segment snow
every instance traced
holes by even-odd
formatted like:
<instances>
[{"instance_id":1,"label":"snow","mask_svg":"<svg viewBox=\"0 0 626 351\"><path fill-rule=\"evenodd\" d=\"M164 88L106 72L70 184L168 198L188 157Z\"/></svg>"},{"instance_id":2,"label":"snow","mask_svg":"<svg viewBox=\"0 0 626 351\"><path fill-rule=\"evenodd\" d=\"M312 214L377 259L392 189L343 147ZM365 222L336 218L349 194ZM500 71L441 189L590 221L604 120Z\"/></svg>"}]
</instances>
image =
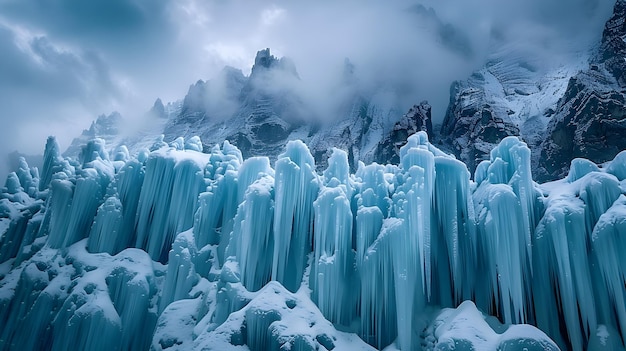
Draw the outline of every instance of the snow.
<instances>
[{"instance_id":1,"label":"snow","mask_svg":"<svg viewBox=\"0 0 626 351\"><path fill-rule=\"evenodd\" d=\"M150 298L155 293L153 265L145 252L133 249L128 249L113 257L106 254L90 254L85 251L86 239L68 248L67 254L63 258L56 249L44 248L10 274L17 273L18 277L8 276L3 281L2 291L12 291L12 296L2 296L3 302L8 298L22 302L24 309L3 309L2 318L8 323L2 333L2 347L25 349L39 349L45 346L54 349L78 348L96 350L144 348L149 339L145 332L153 329L156 317L150 307ZM114 282L119 275L127 277L125 281ZM54 330L45 327L54 324Z\"/></svg>"},{"instance_id":2,"label":"snow","mask_svg":"<svg viewBox=\"0 0 626 351\"><path fill-rule=\"evenodd\" d=\"M529 148L516 137L505 138L477 168L473 182L465 165L432 145L423 131L409 137L400 150L400 165L359 164L357 171L351 174L346 150L333 149L326 169L319 174L309 148L301 141L290 141L272 168L268 157L243 158L239 150L227 142L201 153L199 138L177 139L170 146L160 137L154 150L131 156L123 147L111 158L102 139L86 143L80 161L60 157L53 138L48 141L42 175L22 161L0 191L0 322L0 349L59 349L250 350L281 349L297 350L534 349L623 349L626 332L626 236L626 193L623 175L626 163L623 153L601 167L581 159L573 160L567 178L540 185L531 179Z\"/></svg>"}]
</instances>

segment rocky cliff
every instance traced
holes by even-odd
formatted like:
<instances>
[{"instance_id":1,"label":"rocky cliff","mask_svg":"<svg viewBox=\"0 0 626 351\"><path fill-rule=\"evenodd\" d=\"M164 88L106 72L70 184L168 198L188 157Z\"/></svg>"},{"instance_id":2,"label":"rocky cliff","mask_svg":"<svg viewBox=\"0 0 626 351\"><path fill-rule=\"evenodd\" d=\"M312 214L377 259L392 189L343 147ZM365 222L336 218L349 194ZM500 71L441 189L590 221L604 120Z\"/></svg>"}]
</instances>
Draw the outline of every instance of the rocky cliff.
<instances>
[{"instance_id":1,"label":"rocky cliff","mask_svg":"<svg viewBox=\"0 0 626 351\"><path fill-rule=\"evenodd\" d=\"M609 161L620 151L626 148L626 81L624 76L626 72L626 22L626 1L617 1L613 15L606 24L598 52L592 57L588 68L580 72L570 79L565 93L559 101L556 112L547 129L546 137L541 146L541 161L537 172L540 179L554 179L566 174L571 160L575 158L587 158L598 163Z\"/></svg>"}]
</instances>

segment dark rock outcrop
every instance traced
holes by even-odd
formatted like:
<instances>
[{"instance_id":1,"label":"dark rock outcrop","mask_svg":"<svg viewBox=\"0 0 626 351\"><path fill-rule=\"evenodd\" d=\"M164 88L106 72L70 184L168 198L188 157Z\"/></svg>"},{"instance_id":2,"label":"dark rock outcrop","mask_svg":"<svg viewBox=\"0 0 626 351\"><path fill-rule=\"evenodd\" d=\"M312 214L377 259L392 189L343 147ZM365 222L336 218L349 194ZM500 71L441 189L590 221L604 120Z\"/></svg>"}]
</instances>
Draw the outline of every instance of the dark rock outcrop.
<instances>
[{"instance_id":1,"label":"dark rock outcrop","mask_svg":"<svg viewBox=\"0 0 626 351\"><path fill-rule=\"evenodd\" d=\"M453 83L450 94L450 101L441 130L442 141L473 171L480 162L489 158L489 152L504 138L511 135L519 135L520 131L517 125L511 121L505 108L491 103L485 92L484 85L485 78L484 73L477 72L468 80Z\"/></svg>"},{"instance_id":2,"label":"dark rock outcrop","mask_svg":"<svg viewBox=\"0 0 626 351\"><path fill-rule=\"evenodd\" d=\"M626 86L626 59L626 42L623 40L626 39L626 2L622 0L618 0L615 5L612 17L606 22L602 37L602 41L597 54L592 60L592 64L604 65L606 69L616 80L620 87Z\"/></svg>"},{"instance_id":3,"label":"dark rock outcrop","mask_svg":"<svg viewBox=\"0 0 626 351\"><path fill-rule=\"evenodd\" d=\"M377 163L399 163L400 148L406 143L408 136L420 131L426 131L430 140L434 139L431 112L431 107L427 101L422 101L419 105L415 105L408 110L394 126L392 130L388 133L378 145L374 159Z\"/></svg>"},{"instance_id":4,"label":"dark rock outcrop","mask_svg":"<svg viewBox=\"0 0 626 351\"><path fill-rule=\"evenodd\" d=\"M510 135L520 136L530 147L533 155L531 161L535 179L542 181L552 180L566 176L572 158L582 157L600 163L610 160L620 151L626 148L626 13L626 1L620 0L615 3L613 15L606 23L601 42L595 53L591 55L588 66L573 66L568 69L557 68L542 72L537 70L532 61L528 61L528 54L512 52L497 53L489 60L484 68L476 72L468 80L452 83L450 102L441 130L441 140L444 147L452 151L473 171L480 161L488 158L490 150L503 138Z\"/></svg>"},{"instance_id":5,"label":"dark rock outcrop","mask_svg":"<svg viewBox=\"0 0 626 351\"><path fill-rule=\"evenodd\" d=\"M343 79L338 90L342 92L343 98L334 118L324 119L314 115L311 108L299 94L302 82L292 61L286 58L275 58L268 49L258 51L249 77L243 76L241 72L227 69L214 81L199 81L191 86L183 104L180 114L169 122L165 130L165 139L173 139L178 136L189 137L195 135L200 136L206 149L227 139L240 149L244 157L263 155L275 159L283 150L288 140L300 139L306 142L315 158L318 169L324 169L333 146L347 151L351 168L356 169L358 161L388 163L397 158L400 141L405 142L407 136L420 130L427 130L432 137L432 124L430 106L425 102L415 106L404 117L396 106L388 104L387 92L363 92L359 88L354 65L346 59ZM221 101L220 109L215 108L214 100ZM224 117L217 116L219 111Z\"/></svg>"},{"instance_id":6,"label":"dark rock outcrop","mask_svg":"<svg viewBox=\"0 0 626 351\"><path fill-rule=\"evenodd\" d=\"M579 157L586 158L598 163L609 161L620 151L626 149L626 42L626 1L619 0L615 6L613 16L607 21L598 53L591 59L590 67L570 79L566 92L559 102L557 109L548 127L546 137L542 145L540 164L537 174L539 180L550 180L565 176L572 159Z\"/></svg>"}]
</instances>

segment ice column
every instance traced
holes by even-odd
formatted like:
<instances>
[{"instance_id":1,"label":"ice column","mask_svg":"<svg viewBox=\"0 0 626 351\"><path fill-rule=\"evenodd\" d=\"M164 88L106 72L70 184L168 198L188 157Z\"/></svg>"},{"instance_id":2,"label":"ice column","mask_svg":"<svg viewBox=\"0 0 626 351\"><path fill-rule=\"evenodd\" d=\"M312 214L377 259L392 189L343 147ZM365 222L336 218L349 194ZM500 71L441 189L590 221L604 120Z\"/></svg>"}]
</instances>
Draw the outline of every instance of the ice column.
<instances>
[{"instance_id":1,"label":"ice column","mask_svg":"<svg viewBox=\"0 0 626 351\"><path fill-rule=\"evenodd\" d=\"M560 332L559 327L561 318L564 322L568 338L575 350L581 350L585 339L581 325L588 336L589 330L595 330L596 324L596 318L588 259L585 228L584 205L582 201L574 196L567 194L552 200L544 216L541 220L536 230L536 238L534 246L534 264L536 268L533 279L533 291L537 326L552 337L559 336ZM557 301L553 298L556 291Z\"/></svg>"},{"instance_id":2,"label":"ice column","mask_svg":"<svg viewBox=\"0 0 626 351\"><path fill-rule=\"evenodd\" d=\"M244 199L238 210L233 231L232 246L232 251L239 263L242 284L250 291L256 291L260 289L270 280L272 265L272 251L274 247L273 231L271 219L274 215L274 180L270 175L266 175L250 185L245 193Z\"/></svg>"},{"instance_id":3,"label":"ice column","mask_svg":"<svg viewBox=\"0 0 626 351\"><path fill-rule=\"evenodd\" d=\"M447 248L448 260L451 270L451 279L454 286L455 304L473 297L474 279L476 264L476 240L474 211L470 193L469 173L465 165L461 162L448 157L435 157L435 170L437 175L434 192L433 205L436 219L436 232L433 239L436 243L435 247L441 247L444 242Z\"/></svg>"},{"instance_id":4,"label":"ice column","mask_svg":"<svg viewBox=\"0 0 626 351\"><path fill-rule=\"evenodd\" d=\"M238 186L237 177L241 162L241 154L239 150L225 141L223 145L223 153L216 144L210 156L210 160L205 169L205 176L210 179L206 192L200 193L198 200L198 208L195 214L193 231L196 243L200 249L208 244L219 246L217 250L219 265L223 264L225 260L224 253L230 238L230 234L233 228L233 221L237 210Z\"/></svg>"},{"instance_id":5,"label":"ice column","mask_svg":"<svg viewBox=\"0 0 626 351\"><path fill-rule=\"evenodd\" d=\"M193 151L181 151L161 149L154 152L146 162L146 172L139 200L137 219L137 234L136 247L145 249L153 259L165 263L175 234L185 230L191 228L198 195L205 188L204 175L204 155Z\"/></svg>"},{"instance_id":6,"label":"ice column","mask_svg":"<svg viewBox=\"0 0 626 351\"><path fill-rule=\"evenodd\" d=\"M306 256L311 249L313 214L313 203L319 191L319 187L313 158L305 144L301 141L291 141L287 144L285 153L281 154L276 162L274 228L274 241L272 279L279 281L290 291L296 291L300 285L306 261Z\"/></svg>"},{"instance_id":7,"label":"ice column","mask_svg":"<svg viewBox=\"0 0 626 351\"><path fill-rule=\"evenodd\" d=\"M47 140L44 153L42 170L40 175L39 190L42 191L47 189L52 179L53 174L59 171L59 165L61 162L60 157L59 146L57 142L55 137L50 136Z\"/></svg>"},{"instance_id":8,"label":"ice column","mask_svg":"<svg viewBox=\"0 0 626 351\"><path fill-rule=\"evenodd\" d=\"M432 238L431 234L432 204L435 179L435 167L434 156L429 147L428 139L423 131L409 137L406 145L401 148L401 166L404 173L405 182L397 192L400 196L404 194L404 201L399 202L407 229L406 245L403 249L411 251L407 258L412 262L407 262L407 266L419 268L414 276L419 278L422 291L415 291L421 295L430 296L431 290L432 274L431 263L438 267L438 260L446 259L437 255L431 257L432 247L438 247L431 244ZM450 280L446 276L445 281Z\"/></svg>"},{"instance_id":9,"label":"ice column","mask_svg":"<svg viewBox=\"0 0 626 351\"><path fill-rule=\"evenodd\" d=\"M350 195L353 191L349 179L349 171L347 155L344 151L334 149L333 153L329 160L329 167L324 173L325 182L327 186L323 188L314 204L315 213L314 228L314 258L311 276L311 285L313 292L313 298L326 318L332 322L348 326L355 316L356 310L356 297L358 293L354 288L354 263L355 257L352 249L353 219L350 204Z\"/></svg>"},{"instance_id":10,"label":"ice column","mask_svg":"<svg viewBox=\"0 0 626 351\"><path fill-rule=\"evenodd\" d=\"M621 195L605 213L601 216L592 233L592 247L599 274L593 274L594 284L604 294L599 294L596 305L600 308L599 323L618 326L622 336L626 336L626 261L623 256L626 251L626 196ZM601 303L602 298L607 297L610 302Z\"/></svg>"},{"instance_id":11,"label":"ice column","mask_svg":"<svg viewBox=\"0 0 626 351\"><path fill-rule=\"evenodd\" d=\"M87 246L88 251L93 253L102 252L106 252L113 255L126 248L125 241L121 234L121 224L123 223L122 208L121 202L115 197L109 197L99 208L91 228L91 232L88 239Z\"/></svg>"},{"instance_id":12,"label":"ice column","mask_svg":"<svg viewBox=\"0 0 626 351\"><path fill-rule=\"evenodd\" d=\"M396 285L395 280L398 275L394 273L394 258L396 254L397 242L394 242L394 237L406 235L403 220L396 218L389 218L384 221L380 234L368 250L363 261L361 271L361 326L360 335L363 340L381 350L394 341L398 334L396 299Z\"/></svg>"}]
</instances>

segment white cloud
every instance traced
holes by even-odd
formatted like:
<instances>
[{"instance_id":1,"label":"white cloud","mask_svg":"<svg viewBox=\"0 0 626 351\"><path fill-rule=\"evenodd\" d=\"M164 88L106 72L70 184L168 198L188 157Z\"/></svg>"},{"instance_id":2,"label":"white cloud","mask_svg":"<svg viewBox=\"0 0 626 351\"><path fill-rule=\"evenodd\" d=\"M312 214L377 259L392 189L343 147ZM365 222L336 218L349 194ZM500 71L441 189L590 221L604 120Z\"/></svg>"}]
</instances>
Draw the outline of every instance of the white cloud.
<instances>
[{"instance_id":1,"label":"white cloud","mask_svg":"<svg viewBox=\"0 0 626 351\"><path fill-rule=\"evenodd\" d=\"M429 21L406 10L416 3L408 0L358 0L298 2L288 1L156 0L146 3L111 0L95 0L78 7L66 6L71 0L56 0L57 6L40 7L39 0L0 3L0 51L0 74L4 75L0 83L0 124L0 152L41 150L45 140L35 140L41 134L56 132L62 144L68 144L74 130L65 132L54 126L76 125L76 130L89 127L89 121L98 115L116 110L131 118L148 109L158 96L167 101L182 98L190 85L199 79L207 79L217 75L224 65L231 65L248 73L257 50L270 47L273 54L292 58L304 83L305 92L311 101L324 104L340 78L345 57L354 63L362 88L392 86L402 93L401 100L405 106L428 98L433 106L435 118L441 118L447 105L449 84L454 80L466 78L473 69L481 66L497 35L503 42L524 42L526 53L552 60L566 59L573 47L587 46L600 38L603 23L610 15L612 4L601 0L539 0L517 1L482 0L422 0L423 5L436 11L437 21ZM433 23L445 25L445 40ZM460 43L445 43L453 32L452 38ZM462 55L468 47L473 55ZM30 134L36 138L17 137Z\"/></svg>"},{"instance_id":2,"label":"white cloud","mask_svg":"<svg viewBox=\"0 0 626 351\"><path fill-rule=\"evenodd\" d=\"M286 14L285 9L273 6L267 9L266 9L261 12L261 24L264 26L273 26L276 22L281 20Z\"/></svg>"}]
</instances>

